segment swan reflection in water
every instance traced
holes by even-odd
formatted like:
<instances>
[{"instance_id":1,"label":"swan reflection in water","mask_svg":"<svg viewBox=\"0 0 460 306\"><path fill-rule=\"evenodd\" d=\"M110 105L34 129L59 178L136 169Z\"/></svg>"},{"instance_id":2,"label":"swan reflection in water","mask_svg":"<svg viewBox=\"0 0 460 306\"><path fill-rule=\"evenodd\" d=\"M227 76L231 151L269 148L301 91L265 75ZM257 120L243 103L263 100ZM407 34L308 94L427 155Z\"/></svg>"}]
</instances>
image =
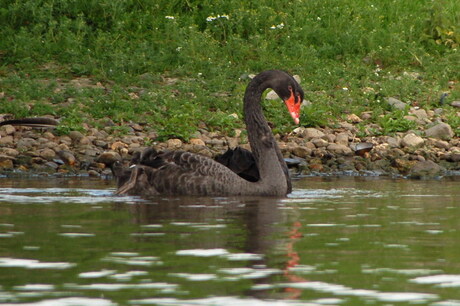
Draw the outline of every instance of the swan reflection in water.
<instances>
[{"instance_id":1,"label":"swan reflection in water","mask_svg":"<svg viewBox=\"0 0 460 306\"><path fill-rule=\"evenodd\" d=\"M291 274L289 268L298 264L300 259L294 247L295 242L301 237L299 222L295 220L287 220L286 214L282 214L283 199L272 197L183 197L159 197L151 199L147 202L142 202L126 206L132 214L134 222L143 226L172 224L207 225L211 227L206 233L205 237L200 233L199 239L195 239L194 235L190 231L182 234L190 234L189 239L179 239L173 242L175 250L194 249L221 249L241 253L258 255L256 260L247 260L247 268L261 267L277 269L284 282L297 281L304 281ZM248 294L260 298L273 297L273 292L261 290L251 290ZM284 288L283 298L295 298L301 293L297 290ZM254 284L271 284L271 274L267 276L253 279ZM149 239L148 236L140 236L136 239ZM279 257L286 259L280 262ZM272 259L276 256L276 260Z\"/></svg>"}]
</instances>

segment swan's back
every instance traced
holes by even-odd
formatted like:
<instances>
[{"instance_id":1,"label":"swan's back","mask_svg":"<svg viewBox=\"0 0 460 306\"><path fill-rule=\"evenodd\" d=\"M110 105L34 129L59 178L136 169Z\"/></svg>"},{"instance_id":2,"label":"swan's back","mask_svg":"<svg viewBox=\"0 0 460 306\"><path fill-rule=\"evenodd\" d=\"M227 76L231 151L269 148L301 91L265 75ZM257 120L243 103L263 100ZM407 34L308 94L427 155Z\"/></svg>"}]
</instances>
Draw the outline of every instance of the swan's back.
<instances>
[{"instance_id":1,"label":"swan's back","mask_svg":"<svg viewBox=\"0 0 460 306\"><path fill-rule=\"evenodd\" d=\"M134 159L136 163L129 167L122 168L119 164L114 166L114 174L117 178L119 187L119 194L153 195L157 194L172 195L231 195L242 194L245 192L241 188L243 179L225 166L205 156L183 151L175 151L157 152L152 149L147 149L141 156Z\"/></svg>"}]
</instances>

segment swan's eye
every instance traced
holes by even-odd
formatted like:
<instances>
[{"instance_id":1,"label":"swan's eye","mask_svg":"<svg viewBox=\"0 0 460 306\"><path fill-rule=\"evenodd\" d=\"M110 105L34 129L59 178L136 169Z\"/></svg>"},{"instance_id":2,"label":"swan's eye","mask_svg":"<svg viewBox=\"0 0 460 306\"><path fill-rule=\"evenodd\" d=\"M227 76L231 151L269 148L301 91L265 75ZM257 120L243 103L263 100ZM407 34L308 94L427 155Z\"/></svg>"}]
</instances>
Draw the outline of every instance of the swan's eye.
<instances>
[{"instance_id":1,"label":"swan's eye","mask_svg":"<svg viewBox=\"0 0 460 306\"><path fill-rule=\"evenodd\" d=\"M289 85L288 88L288 90L292 92L293 89L292 86Z\"/></svg>"}]
</instances>

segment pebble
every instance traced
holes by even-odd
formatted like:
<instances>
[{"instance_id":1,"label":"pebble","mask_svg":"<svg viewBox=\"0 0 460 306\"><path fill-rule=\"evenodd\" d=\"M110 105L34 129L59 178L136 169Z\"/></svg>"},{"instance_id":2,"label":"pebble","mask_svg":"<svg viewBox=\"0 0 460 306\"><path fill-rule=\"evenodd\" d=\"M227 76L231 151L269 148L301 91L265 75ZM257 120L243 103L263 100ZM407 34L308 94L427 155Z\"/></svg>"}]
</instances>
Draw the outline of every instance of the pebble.
<instances>
[{"instance_id":1,"label":"pebble","mask_svg":"<svg viewBox=\"0 0 460 306\"><path fill-rule=\"evenodd\" d=\"M409 177L419 179L430 179L435 178L441 175L445 172L445 169L437 164L430 160L426 160L424 161L420 161L414 164L409 173Z\"/></svg>"},{"instance_id":2,"label":"pebble","mask_svg":"<svg viewBox=\"0 0 460 306\"><path fill-rule=\"evenodd\" d=\"M0 137L0 146L9 146L13 144L14 143L14 139L13 136L9 136L11 135L7 136Z\"/></svg>"},{"instance_id":3,"label":"pebble","mask_svg":"<svg viewBox=\"0 0 460 306\"><path fill-rule=\"evenodd\" d=\"M51 160L55 158L56 156L56 154L54 150L50 149L46 148L48 149L44 149L39 152L39 156L47 160Z\"/></svg>"},{"instance_id":4,"label":"pebble","mask_svg":"<svg viewBox=\"0 0 460 306\"><path fill-rule=\"evenodd\" d=\"M63 160L65 164L72 166L74 166L76 163L76 159L72 152L68 151L67 151L62 150L57 152L58 156Z\"/></svg>"},{"instance_id":5,"label":"pebble","mask_svg":"<svg viewBox=\"0 0 460 306\"><path fill-rule=\"evenodd\" d=\"M205 142L201 139L197 138L193 138L189 140L190 144L195 145L201 146L205 146Z\"/></svg>"},{"instance_id":6,"label":"pebble","mask_svg":"<svg viewBox=\"0 0 460 306\"><path fill-rule=\"evenodd\" d=\"M316 138L311 141L317 148L326 147L328 146L329 142L323 139L319 138Z\"/></svg>"},{"instance_id":7,"label":"pebble","mask_svg":"<svg viewBox=\"0 0 460 306\"><path fill-rule=\"evenodd\" d=\"M349 139L348 133L340 133L336 135L335 143L346 146L348 145Z\"/></svg>"},{"instance_id":8,"label":"pebble","mask_svg":"<svg viewBox=\"0 0 460 306\"><path fill-rule=\"evenodd\" d=\"M305 130L304 128L302 135L303 137L308 139L319 138L324 137L325 135L323 132L315 128L306 128Z\"/></svg>"},{"instance_id":9,"label":"pebble","mask_svg":"<svg viewBox=\"0 0 460 306\"><path fill-rule=\"evenodd\" d=\"M401 145L404 147L418 147L424 144L424 140L422 137L418 136L413 133L410 133L403 137L403 138L401 141Z\"/></svg>"},{"instance_id":10,"label":"pebble","mask_svg":"<svg viewBox=\"0 0 460 306\"><path fill-rule=\"evenodd\" d=\"M69 134L70 139L73 141L77 142L81 140L84 136L81 132L77 131L71 131Z\"/></svg>"},{"instance_id":11,"label":"pebble","mask_svg":"<svg viewBox=\"0 0 460 306\"><path fill-rule=\"evenodd\" d=\"M460 169L460 139L454 135L453 128L443 121L443 110L426 111L422 108L411 108L407 118L415 121L418 125L414 131L387 136L365 136L367 132L372 134L383 129L375 123L367 122L360 135L355 124L373 117L373 112L364 112L358 115L352 113L346 117L347 121L339 122L336 128L295 127L291 134L275 136L284 157L299 158L304 161L299 167L305 172L354 171L376 171L380 173L397 173L417 178L426 177L418 174L418 167L441 163L444 168L455 170ZM185 150L211 157L237 146L250 149L249 144L241 142L248 138L242 129L235 129L234 137L224 136L217 132L209 132L204 124L187 143L180 139L170 139L164 142L153 142L157 137L157 133L135 123L130 123L132 132L124 136L113 135L111 128L101 130L88 126L85 132L73 131L67 135L59 136L53 131L41 131L6 126L0 127L0 166L5 172L15 168L22 171L55 172L76 172L81 171L91 176L110 175L110 165L123 159L129 159L134 152L142 151L146 147L151 145L159 150ZM358 143L369 143L374 146L368 154L355 155L351 148ZM430 121L439 121L433 125Z\"/></svg>"},{"instance_id":12,"label":"pebble","mask_svg":"<svg viewBox=\"0 0 460 306\"><path fill-rule=\"evenodd\" d=\"M337 154L344 155L352 155L353 153L352 149L346 145L334 143L327 145L327 150Z\"/></svg>"},{"instance_id":13,"label":"pebble","mask_svg":"<svg viewBox=\"0 0 460 306\"><path fill-rule=\"evenodd\" d=\"M302 158L306 158L310 156L311 156L312 151L311 149L304 146L296 146L289 150L296 156Z\"/></svg>"},{"instance_id":14,"label":"pebble","mask_svg":"<svg viewBox=\"0 0 460 306\"><path fill-rule=\"evenodd\" d=\"M426 136L436 138L449 140L450 139L454 136L454 133L452 129L449 124L445 123L438 123L438 124L426 130L425 133Z\"/></svg>"},{"instance_id":15,"label":"pebble","mask_svg":"<svg viewBox=\"0 0 460 306\"><path fill-rule=\"evenodd\" d=\"M5 125L1 127L1 130L5 132L6 135L11 135L15 133L16 132L16 128L14 126L10 125Z\"/></svg>"},{"instance_id":16,"label":"pebble","mask_svg":"<svg viewBox=\"0 0 460 306\"><path fill-rule=\"evenodd\" d=\"M393 97L389 97L387 100L387 103L394 108L400 110L404 110L407 106L407 104Z\"/></svg>"}]
</instances>

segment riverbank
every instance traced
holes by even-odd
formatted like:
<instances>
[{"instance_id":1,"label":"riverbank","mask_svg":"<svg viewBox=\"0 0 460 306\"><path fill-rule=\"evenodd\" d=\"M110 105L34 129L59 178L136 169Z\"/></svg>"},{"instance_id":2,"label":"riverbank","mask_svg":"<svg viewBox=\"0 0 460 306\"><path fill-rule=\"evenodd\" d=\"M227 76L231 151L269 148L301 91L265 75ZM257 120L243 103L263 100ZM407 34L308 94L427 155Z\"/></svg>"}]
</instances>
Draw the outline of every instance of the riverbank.
<instances>
[{"instance_id":1,"label":"riverbank","mask_svg":"<svg viewBox=\"0 0 460 306\"><path fill-rule=\"evenodd\" d=\"M412 178L430 178L448 175L458 175L460 171L460 139L453 134L452 127L442 121L442 109L429 111L419 108L412 108L404 119L414 121L416 127L410 131L397 133L391 136L363 136L355 125L359 123L369 129L382 129L379 125L371 121L365 122L371 118L370 112L348 115L346 121L339 122L335 128L314 128L298 127L284 135L276 135L281 151L292 168L293 173L308 175L323 174L382 175L404 176ZM111 176L110 166L116 161L129 160L134 153L151 145L160 150L183 150L213 157L237 146L250 149L244 130L235 129L232 137L209 131L204 127L193 134L189 141L172 138L161 142L157 140L157 134L144 125L136 123L125 125L129 132L123 136L115 133L113 128L114 123L107 119L105 127L98 128L85 124L85 131L72 131L65 135L60 135L55 129L37 128L7 125L0 127L0 170L2 174L22 173L26 174Z\"/></svg>"}]
</instances>

